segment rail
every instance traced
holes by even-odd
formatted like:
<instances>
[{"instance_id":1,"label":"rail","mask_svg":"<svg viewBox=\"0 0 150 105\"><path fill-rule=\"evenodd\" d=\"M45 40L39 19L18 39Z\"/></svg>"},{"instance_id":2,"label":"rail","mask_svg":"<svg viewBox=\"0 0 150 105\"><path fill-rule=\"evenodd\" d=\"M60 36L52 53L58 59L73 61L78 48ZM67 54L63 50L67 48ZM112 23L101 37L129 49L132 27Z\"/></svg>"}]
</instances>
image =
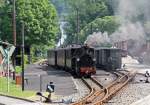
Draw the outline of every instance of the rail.
<instances>
[{"instance_id":1,"label":"rail","mask_svg":"<svg viewBox=\"0 0 150 105\"><path fill-rule=\"evenodd\" d=\"M87 99L94 94L96 90L89 85L85 80L86 79L82 78L83 83L87 86L90 91L90 92L86 97L82 98L78 101L70 105L84 105L85 104Z\"/></svg>"},{"instance_id":2,"label":"rail","mask_svg":"<svg viewBox=\"0 0 150 105\"><path fill-rule=\"evenodd\" d=\"M134 72L130 72L126 73L120 73L118 74L123 76L121 76L115 81L108 86L104 88L108 91L105 91L105 97L100 100L99 100L92 104L93 105L103 105L103 103L108 101L109 99L113 97L113 95L114 95L121 89L134 77L136 73Z\"/></svg>"},{"instance_id":3,"label":"rail","mask_svg":"<svg viewBox=\"0 0 150 105\"><path fill-rule=\"evenodd\" d=\"M88 83L86 79L82 78L82 80L87 87L89 88L90 92L91 93L87 94L89 95L83 98L79 101L71 104L72 105L103 105L103 103L107 101L111 98L122 88L134 77L136 73L134 72L130 73L132 72L123 73L119 72L113 72L117 77L117 79L116 79L109 85L105 87L97 80L95 78L91 77L90 80L98 86L100 88L96 88L92 86L91 87L89 81Z\"/></svg>"}]
</instances>

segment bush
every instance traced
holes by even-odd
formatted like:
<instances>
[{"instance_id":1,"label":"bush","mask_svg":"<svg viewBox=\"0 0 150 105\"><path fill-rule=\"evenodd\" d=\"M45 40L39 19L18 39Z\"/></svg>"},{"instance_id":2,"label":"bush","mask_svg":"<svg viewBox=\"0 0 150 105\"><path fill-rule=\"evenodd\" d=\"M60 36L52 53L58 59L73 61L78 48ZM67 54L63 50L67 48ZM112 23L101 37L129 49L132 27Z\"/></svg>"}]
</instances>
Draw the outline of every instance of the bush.
<instances>
[{"instance_id":1,"label":"bush","mask_svg":"<svg viewBox=\"0 0 150 105\"><path fill-rule=\"evenodd\" d=\"M18 66L16 66L15 69L15 71L17 74L22 72L22 65ZM28 56L26 55L24 55L24 64L25 68L26 66L29 62L28 61ZM18 55L18 57L21 57L21 55ZM22 64L22 63L21 62L21 64Z\"/></svg>"},{"instance_id":2,"label":"bush","mask_svg":"<svg viewBox=\"0 0 150 105\"><path fill-rule=\"evenodd\" d=\"M22 67L20 66L16 66L15 68L15 72L18 74L22 72Z\"/></svg>"}]
</instances>

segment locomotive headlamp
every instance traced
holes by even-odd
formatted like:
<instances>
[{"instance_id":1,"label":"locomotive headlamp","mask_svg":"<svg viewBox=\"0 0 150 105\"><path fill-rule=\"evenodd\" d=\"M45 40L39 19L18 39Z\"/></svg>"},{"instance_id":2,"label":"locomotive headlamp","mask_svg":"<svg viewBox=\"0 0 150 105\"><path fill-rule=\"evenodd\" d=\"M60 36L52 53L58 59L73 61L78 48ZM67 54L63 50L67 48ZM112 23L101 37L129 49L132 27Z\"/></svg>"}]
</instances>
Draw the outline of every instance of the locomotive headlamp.
<instances>
[{"instance_id":1,"label":"locomotive headlamp","mask_svg":"<svg viewBox=\"0 0 150 105\"><path fill-rule=\"evenodd\" d=\"M94 61L96 61L95 57L93 60Z\"/></svg>"},{"instance_id":2,"label":"locomotive headlamp","mask_svg":"<svg viewBox=\"0 0 150 105\"><path fill-rule=\"evenodd\" d=\"M77 61L80 61L80 58L77 58Z\"/></svg>"}]
</instances>

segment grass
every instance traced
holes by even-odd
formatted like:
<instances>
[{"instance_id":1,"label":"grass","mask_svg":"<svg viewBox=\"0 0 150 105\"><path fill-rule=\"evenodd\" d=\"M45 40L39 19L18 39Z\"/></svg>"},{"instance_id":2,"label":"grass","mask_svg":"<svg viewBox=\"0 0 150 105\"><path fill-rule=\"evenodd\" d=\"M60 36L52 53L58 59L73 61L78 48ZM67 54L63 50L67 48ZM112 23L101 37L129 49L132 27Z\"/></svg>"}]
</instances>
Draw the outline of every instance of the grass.
<instances>
[{"instance_id":1,"label":"grass","mask_svg":"<svg viewBox=\"0 0 150 105\"><path fill-rule=\"evenodd\" d=\"M15 84L15 81L12 81L10 78L9 92L6 91L8 90L7 87L8 89L7 84L7 78L3 77L0 77L0 94L12 96L23 98L27 98L35 95L35 92L31 91L22 91L21 86Z\"/></svg>"}]
</instances>

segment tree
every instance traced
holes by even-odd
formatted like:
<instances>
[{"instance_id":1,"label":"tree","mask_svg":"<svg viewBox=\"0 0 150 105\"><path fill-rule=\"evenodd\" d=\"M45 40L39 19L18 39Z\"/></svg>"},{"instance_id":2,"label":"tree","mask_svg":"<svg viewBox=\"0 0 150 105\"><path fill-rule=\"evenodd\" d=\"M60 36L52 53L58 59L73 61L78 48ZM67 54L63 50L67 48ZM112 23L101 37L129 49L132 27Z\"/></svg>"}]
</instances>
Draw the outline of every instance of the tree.
<instances>
[{"instance_id":1,"label":"tree","mask_svg":"<svg viewBox=\"0 0 150 105\"><path fill-rule=\"evenodd\" d=\"M0 0L0 7L4 6L5 2L4 0Z\"/></svg>"},{"instance_id":2,"label":"tree","mask_svg":"<svg viewBox=\"0 0 150 105\"><path fill-rule=\"evenodd\" d=\"M10 2L8 1L6 2L5 0L1 0L0 3L0 27L1 25L0 30L0 38L3 40L8 40L8 38L11 43L12 41L12 34L11 36L12 32L12 21L11 17L12 19L11 8L13 6L10 6Z\"/></svg>"},{"instance_id":3,"label":"tree","mask_svg":"<svg viewBox=\"0 0 150 105\"><path fill-rule=\"evenodd\" d=\"M74 40L77 35L76 36L77 32L77 11L79 14L79 29L82 30L87 24L91 22L97 18L100 18L105 16L109 14L107 5L106 4L103 0L68 0L68 4L70 5L70 12L68 16L68 19L67 20L69 24L68 25L66 29L67 35L66 44L70 43L71 42L75 42Z\"/></svg>"},{"instance_id":4,"label":"tree","mask_svg":"<svg viewBox=\"0 0 150 105\"><path fill-rule=\"evenodd\" d=\"M115 31L119 26L119 24L116 20L118 19L114 16L105 16L107 17L99 18L98 18L93 21L87 25L81 30L80 35L80 39L82 40L80 40L82 44L85 40L86 40L87 36L93 33L94 32L103 32L101 33L107 32L109 36L110 35L114 32L115 32Z\"/></svg>"},{"instance_id":5,"label":"tree","mask_svg":"<svg viewBox=\"0 0 150 105\"><path fill-rule=\"evenodd\" d=\"M49 0L16 0L16 12L17 30L17 42L19 43L21 39L21 25L23 21L25 25L25 42L30 45L34 44L37 45L54 45L57 32L58 32L58 28L57 13L54 6L52 4ZM11 2L8 2L4 7L0 9L0 11L3 11L4 15L1 17L0 17L3 21L0 23L2 27L0 36L1 35L3 40L7 39L10 42L12 42L12 17L7 14L12 12L12 6Z\"/></svg>"},{"instance_id":6,"label":"tree","mask_svg":"<svg viewBox=\"0 0 150 105\"><path fill-rule=\"evenodd\" d=\"M51 1L55 6L57 10L59 15L65 14L64 13L67 11L66 7L67 9L67 3L66 5L67 1L68 0L51 0Z\"/></svg>"}]
</instances>

